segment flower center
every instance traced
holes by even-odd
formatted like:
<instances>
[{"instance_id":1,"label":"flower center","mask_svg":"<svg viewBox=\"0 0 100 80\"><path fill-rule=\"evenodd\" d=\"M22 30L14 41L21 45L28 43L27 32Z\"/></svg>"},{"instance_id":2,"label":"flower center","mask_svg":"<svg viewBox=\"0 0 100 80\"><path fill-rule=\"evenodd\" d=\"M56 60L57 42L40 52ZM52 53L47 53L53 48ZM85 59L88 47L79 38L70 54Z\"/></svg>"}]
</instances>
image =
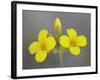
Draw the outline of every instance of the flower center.
<instances>
[{"instance_id":1,"label":"flower center","mask_svg":"<svg viewBox=\"0 0 100 80\"><path fill-rule=\"evenodd\" d=\"M70 45L72 46L76 46L76 40L72 39L70 41Z\"/></svg>"},{"instance_id":2,"label":"flower center","mask_svg":"<svg viewBox=\"0 0 100 80\"><path fill-rule=\"evenodd\" d=\"M43 50L46 50L47 49L46 44L42 44L42 46L41 46Z\"/></svg>"}]
</instances>

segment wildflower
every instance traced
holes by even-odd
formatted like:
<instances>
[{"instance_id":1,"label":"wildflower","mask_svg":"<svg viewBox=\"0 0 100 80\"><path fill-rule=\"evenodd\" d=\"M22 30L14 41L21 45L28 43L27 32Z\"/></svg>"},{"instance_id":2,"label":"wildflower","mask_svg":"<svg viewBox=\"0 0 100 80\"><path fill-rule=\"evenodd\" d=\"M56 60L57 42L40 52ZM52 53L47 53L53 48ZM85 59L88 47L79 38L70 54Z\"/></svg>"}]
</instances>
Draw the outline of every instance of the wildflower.
<instances>
[{"instance_id":1,"label":"wildflower","mask_svg":"<svg viewBox=\"0 0 100 80\"><path fill-rule=\"evenodd\" d=\"M63 48L68 48L72 54L77 56L78 55L80 54L80 47L85 47L87 44L87 39L85 35L83 35L77 36L77 33L75 29L73 28L69 28L71 29L66 30L68 35L64 35L60 37L60 42L61 46L65 47Z\"/></svg>"},{"instance_id":2,"label":"wildflower","mask_svg":"<svg viewBox=\"0 0 100 80\"><path fill-rule=\"evenodd\" d=\"M48 53L55 47L56 43L56 42L53 36L48 36L48 30L44 29L42 29L39 33L38 37L38 41L35 41L30 44L28 48L31 55L32 53L32 55L35 54L35 60L40 63L44 62L46 60L47 56Z\"/></svg>"}]
</instances>

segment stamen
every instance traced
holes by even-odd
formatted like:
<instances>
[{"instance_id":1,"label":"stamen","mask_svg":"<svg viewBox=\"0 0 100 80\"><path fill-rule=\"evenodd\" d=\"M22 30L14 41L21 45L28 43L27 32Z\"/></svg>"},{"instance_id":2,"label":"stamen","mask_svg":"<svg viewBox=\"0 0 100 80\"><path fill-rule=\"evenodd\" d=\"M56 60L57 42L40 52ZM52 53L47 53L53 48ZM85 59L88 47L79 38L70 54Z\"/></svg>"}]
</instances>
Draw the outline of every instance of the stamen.
<instances>
[{"instance_id":1,"label":"stamen","mask_svg":"<svg viewBox=\"0 0 100 80\"><path fill-rule=\"evenodd\" d=\"M72 39L70 41L70 45L72 46L76 46L76 40Z\"/></svg>"},{"instance_id":2,"label":"stamen","mask_svg":"<svg viewBox=\"0 0 100 80\"><path fill-rule=\"evenodd\" d=\"M46 44L42 44L42 49L45 50L47 49Z\"/></svg>"}]
</instances>

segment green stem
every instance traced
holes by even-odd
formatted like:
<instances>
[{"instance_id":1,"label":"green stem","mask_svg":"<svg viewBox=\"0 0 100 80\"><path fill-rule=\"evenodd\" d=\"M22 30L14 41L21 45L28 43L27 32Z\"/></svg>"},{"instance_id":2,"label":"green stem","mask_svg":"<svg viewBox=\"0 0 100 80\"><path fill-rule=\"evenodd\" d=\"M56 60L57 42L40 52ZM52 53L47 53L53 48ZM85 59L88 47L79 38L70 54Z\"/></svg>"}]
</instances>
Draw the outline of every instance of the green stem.
<instances>
[{"instance_id":1,"label":"green stem","mask_svg":"<svg viewBox=\"0 0 100 80\"><path fill-rule=\"evenodd\" d=\"M63 53L60 46L59 41L59 37L61 36L57 35L54 37L56 37L56 41L58 46L57 45L59 56L60 66L63 67L63 58L62 53Z\"/></svg>"},{"instance_id":2,"label":"green stem","mask_svg":"<svg viewBox=\"0 0 100 80\"><path fill-rule=\"evenodd\" d=\"M60 66L63 67L63 58L62 53L59 52L59 54Z\"/></svg>"}]
</instances>

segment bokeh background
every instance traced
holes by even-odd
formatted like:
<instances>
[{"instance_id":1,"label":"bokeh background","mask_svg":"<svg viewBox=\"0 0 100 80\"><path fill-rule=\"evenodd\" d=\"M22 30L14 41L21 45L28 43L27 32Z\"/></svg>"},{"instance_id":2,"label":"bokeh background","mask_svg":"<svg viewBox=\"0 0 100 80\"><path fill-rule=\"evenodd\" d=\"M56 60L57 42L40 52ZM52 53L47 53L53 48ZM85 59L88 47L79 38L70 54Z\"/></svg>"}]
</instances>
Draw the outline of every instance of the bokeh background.
<instances>
[{"instance_id":1,"label":"bokeh background","mask_svg":"<svg viewBox=\"0 0 100 80\"><path fill-rule=\"evenodd\" d=\"M83 34L87 36L88 44L86 47L81 48L81 52L79 56L75 56L71 55L72 54L68 51L65 51L63 54L63 67L79 67L90 66L91 60L91 56L90 58L91 54L90 49L91 44L90 39L91 38L90 35L90 30L91 30L90 28L91 14L87 13L82 13L66 12L59 12L43 11L39 11L27 10L23 10L22 16L23 15L22 19L23 23L23 32L22 30L23 36L23 62L22 66L23 64L23 69L32 69L49 68L58 68L58 67L60 68L59 54L55 54L52 52L51 51L49 55L48 53L48 56L45 62L41 63L41 64L36 62L35 59L35 55L33 55L33 56L29 54L28 47L31 42L36 41L37 41L38 34L41 29L44 28L48 29L50 33L55 34L53 29L53 25L55 21L56 18L59 17L62 23L62 26L63 34L66 34L66 29L73 27L74 28L77 30L78 34L79 35Z\"/></svg>"}]
</instances>

